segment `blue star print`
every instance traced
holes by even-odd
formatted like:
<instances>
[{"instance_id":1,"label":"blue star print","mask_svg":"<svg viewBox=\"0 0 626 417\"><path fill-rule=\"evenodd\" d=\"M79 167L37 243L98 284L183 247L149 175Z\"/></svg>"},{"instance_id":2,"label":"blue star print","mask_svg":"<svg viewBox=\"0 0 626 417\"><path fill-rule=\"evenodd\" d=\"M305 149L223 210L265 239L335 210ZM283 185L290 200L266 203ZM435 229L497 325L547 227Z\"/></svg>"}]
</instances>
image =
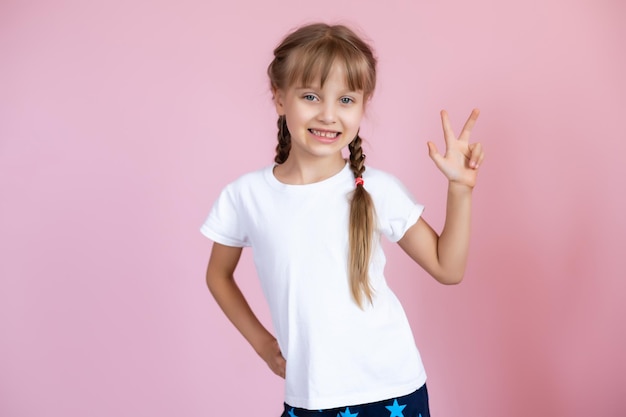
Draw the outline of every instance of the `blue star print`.
<instances>
[{"instance_id":1,"label":"blue star print","mask_svg":"<svg viewBox=\"0 0 626 417\"><path fill-rule=\"evenodd\" d=\"M297 417L294 412L294 411L293 407L290 411L288 411L289 416L292 417Z\"/></svg>"},{"instance_id":2,"label":"blue star print","mask_svg":"<svg viewBox=\"0 0 626 417\"><path fill-rule=\"evenodd\" d=\"M404 417L402 410L407 406L405 405L400 406L397 401L397 399L395 399L393 404L392 406L388 406L384 407L386 408L391 412L390 417ZM421 417L421 413L420 416Z\"/></svg>"},{"instance_id":3,"label":"blue star print","mask_svg":"<svg viewBox=\"0 0 626 417\"><path fill-rule=\"evenodd\" d=\"M354 414L350 412L349 408L347 407L345 412L340 412L340 417L356 417L358 416L358 412Z\"/></svg>"}]
</instances>

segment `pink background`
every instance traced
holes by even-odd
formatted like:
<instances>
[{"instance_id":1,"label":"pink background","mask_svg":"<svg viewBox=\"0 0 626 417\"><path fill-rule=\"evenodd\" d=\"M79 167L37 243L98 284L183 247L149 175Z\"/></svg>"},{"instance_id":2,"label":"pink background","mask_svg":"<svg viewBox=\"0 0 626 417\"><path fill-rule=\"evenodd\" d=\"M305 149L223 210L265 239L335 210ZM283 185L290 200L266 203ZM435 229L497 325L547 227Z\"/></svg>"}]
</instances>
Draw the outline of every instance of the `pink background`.
<instances>
[{"instance_id":1,"label":"pink background","mask_svg":"<svg viewBox=\"0 0 626 417\"><path fill-rule=\"evenodd\" d=\"M277 416L282 402L282 380L272 375L218 309L205 287L204 272L211 243L197 231L221 187L240 174L272 162L276 121L264 72L274 46L291 27L315 20L348 22L370 36L380 58L380 81L363 130L370 163L398 175L427 208L425 216L437 229L442 226L446 183L427 156L426 140L433 139L442 147L438 110L448 109L458 130L474 105L483 111L474 135L486 146L487 157L475 195L471 260L465 281L455 288L438 285L389 244L389 278L406 307L428 370L433 415L441 417L626 416L626 274L625 121L626 107L626 3L620 0L561 0L505 2L498 0L388 1L373 2L345 0L291 1L35 1L3 0L0 4L0 409L1 417L220 416ZM245 253L238 276L242 287L266 324L269 319L249 256Z\"/></svg>"}]
</instances>

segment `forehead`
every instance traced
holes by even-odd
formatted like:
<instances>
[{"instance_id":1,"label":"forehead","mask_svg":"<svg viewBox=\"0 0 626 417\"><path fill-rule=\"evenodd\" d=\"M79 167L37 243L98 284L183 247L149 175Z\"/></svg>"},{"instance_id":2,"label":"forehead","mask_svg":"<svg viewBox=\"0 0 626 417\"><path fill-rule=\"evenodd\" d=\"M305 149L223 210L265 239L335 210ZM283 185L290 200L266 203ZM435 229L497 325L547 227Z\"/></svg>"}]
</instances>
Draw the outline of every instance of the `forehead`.
<instances>
[{"instance_id":1,"label":"forehead","mask_svg":"<svg viewBox=\"0 0 626 417\"><path fill-rule=\"evenodd\" d=\"M344 90L354 90L350 88L350 84L345 67L339 63L333 63L327 73L323 73L322 71L318 71L318 73L312 73L307 77L301 77L295 80L294 81L293 87L299 88L308 87L317 87L322 88L330 85L333 87L340 88Z\"/></svg>"},{"instance_id":2,"label":"forehead","mask_svg":"<svg viewBox=\"0 0 626 417\"><path fill-rule=\"evenodd\" d=\"M338 55L326 54L321 53L319 54L298 54L293 57L288 85L293 87L310 86L316 86L323 87L328 82L339 83L346 89L352 91L365 91L370 83L367 65L361 60Z\"/></svg>"}]
</instances>

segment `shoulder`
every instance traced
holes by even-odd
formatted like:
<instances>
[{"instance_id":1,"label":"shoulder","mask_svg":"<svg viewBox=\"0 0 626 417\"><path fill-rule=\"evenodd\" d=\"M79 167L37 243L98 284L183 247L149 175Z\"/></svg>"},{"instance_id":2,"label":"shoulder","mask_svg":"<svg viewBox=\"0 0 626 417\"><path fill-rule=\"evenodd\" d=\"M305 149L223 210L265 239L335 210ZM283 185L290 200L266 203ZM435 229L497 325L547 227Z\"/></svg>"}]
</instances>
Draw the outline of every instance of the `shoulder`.
<instances>
[{"instance_id":1,"label":"shoulder","mask_svg":"<svg viewBox=\"0 0 626 417\"><path fill-rule=\"evenodd\" d=\"M260 186L267 183L267 179L269 172L270 174L273 166L267 166L250 172L245 173L241 175L226 185L225 189L230 190L243 190Z\"/></svg>"},{"instance_id":2,"label":"shoulder","mask_svg":"<svg viewBox=\"0 0 626 417\"><path fill-rule=\"evenodd\" d=\"M363 174L364 184L365 188L370 194L378 206L385 204L398 204L405 201L413 204L418 202L412 193L398 177L391 173L368 166Z\"/></svg>"},{"instance_id":3,"label":"shoulder","mask_svg":"<svg viewBox=\"0 0 626 417\"><path fill-rule=\"evenodd\" d=\"M227 183L221 190L217 199L218 204L220 203L235 207L244 205L256 196L268 193L269 183L267 179L268 173L271 173L272 166L268 166L256 170L245 173Z\"/></svg>"},{"instance_id":4,"label":"shoulder","mask_svg":"<svg viewBox=\"0 0 626 417\"><path fill-rule=\"evenodd\" d=\"M371 196L374 203L378 221L378 226L381 233L389 238L392 242L396 242L402 238L408 229L419 219L424 208L414 197L401 181L394 174L368 167L363 175L365 188Z\"/></svg>"},{"instance_id":5,"label":"shoulder","mask_svg":"<svg viewBox=\"0 0 626 417\"><path fill-rule=\"evenodd\" d=\"M400 188L405 189L404 185L394 174L375 168L367 166L363 174L366 189L374 191L384 191L390 188Z\"/></svg>"},{"instance_id":6,"label":"shoulder","mask_svg":"<svg viewBox=\"0 0 626 417\"><path fill-rule=\"evenodd\" d=\"M389 172L370 166L366 166L366 168L363 174L364 177L383 180L391 178L396 178L394 175Z\"/></svg>"}]
</instances>

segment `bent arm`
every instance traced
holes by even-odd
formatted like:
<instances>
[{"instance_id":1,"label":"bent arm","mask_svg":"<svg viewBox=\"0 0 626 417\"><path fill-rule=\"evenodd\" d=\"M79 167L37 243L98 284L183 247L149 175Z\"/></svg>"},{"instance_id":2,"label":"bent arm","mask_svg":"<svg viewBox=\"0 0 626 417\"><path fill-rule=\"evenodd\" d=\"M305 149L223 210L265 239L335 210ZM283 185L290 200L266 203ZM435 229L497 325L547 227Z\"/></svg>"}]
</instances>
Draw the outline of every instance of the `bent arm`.
<instances>
[{"instance_id":1,"label":"bent arm","mask_svg":"<svg viewBox=\"0 0 626 417\"><path fill-rule=\"evenodd\" d=\"M455 182L449 182L445 224L440 237L422 218L406 232L402 239L398 242L401 248L417 263L439 282L443 284L457 284L462 281L466 266L469 249L472 188Z\"/></svg>"},{"instance_id":2,"label":"bent arm","mask_svg":"<svg viewBox=\"0 0 626 417\"><path fill-rule=\"evenodd\" d=\"M447 112L441 110L441 117L447 151L441 156L433 142L428 142L429 155L449 181L445 224L440 237L421 217L405 234L399 242L404 251L438 281L444 284L457 284L461 282L465 271L469 248L472 189L476 183L478 169L484 158L484 152L480 143L469 144L470 133L479 115L479 110L474 108L457 139L452 130Z\"/></svg>"},{"instance_id":3,"label":"bent arm","mask_svg":"<svg viewBox=\"0 0 626 417\"><path fill-rule=\"evenodd\" d=\"M253 312L234 279L234 273L242 252L242 248L225 246L214 242L206 274L206 281L210 291L220 307L227 317L261 357L276 374L284 378L285 372L285 363L275 338L261 323Z\"/></svg>"}]
</instances>

